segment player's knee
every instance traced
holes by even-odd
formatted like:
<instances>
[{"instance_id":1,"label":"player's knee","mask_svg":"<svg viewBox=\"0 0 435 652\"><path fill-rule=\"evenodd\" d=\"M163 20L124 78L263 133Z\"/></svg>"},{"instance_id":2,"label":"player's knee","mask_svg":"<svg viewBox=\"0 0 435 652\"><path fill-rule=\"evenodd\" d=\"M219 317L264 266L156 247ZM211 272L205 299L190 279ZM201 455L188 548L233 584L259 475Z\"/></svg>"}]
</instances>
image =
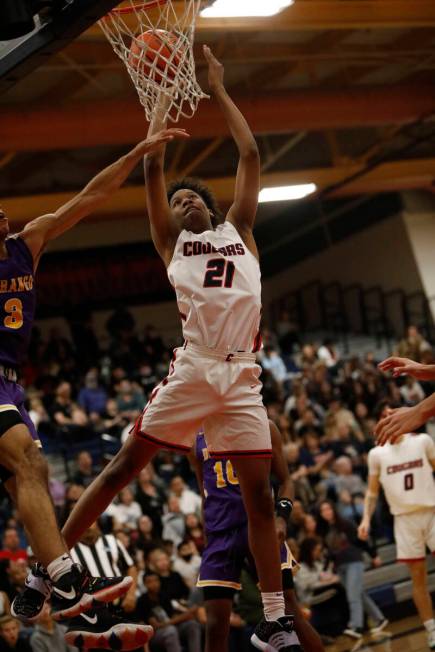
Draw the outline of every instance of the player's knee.
<instances>
[{"instance_id":1,"label":"player's knee","mask_svg":"<svg viewBox=\"0 0 435 652\"><path fill-rule=\"evenodd\" d=\"M246 505L249 517L251 522L256 521L262 521L272 519L274 518L274 509L272 497L269 486L265 486L259 488L253 495L249 506Z\"/></svg>"},{"instance_id":2,"label":"player's knee","mask_svg":"<svg viewBox=\"0 0 435 652\"><path fill-rule=\"evenodd\" d=\"M25 470L29 465L29 451L36 448L35 444L27 428L22 422L19 413L13 410L4 414L9 417L9 421L5 425L5 415L0 428L0 456L5 475L2 479L4 483L6 475L15 476Z\"/></svg>"},{"instance_id":3,"label":"player's knee","mask_svg":"<svg viewBox=\"0 0 435 652\"><path fill-rule=\"evenodd\" d=\"M26 446L17 449L17 453L14 457L10 459L10 471L17 479L19 483L25 480L29 480L46 483L48 482L48 466L45 459L33 441L32 439Z\"/></svg>"},{"instance_id":4,"label":"player's knee","mask_svg":"<svg viewBox=\"0 0 435 652\"><path fill-rule=\"evenodd\" d=\"M427 571L425 565L419 565L412 569L411 570L411 574L413 582L414 591L420 591L427 586Z\"/></svg>"},{"instance_id":5,"label":"player's knee","mask_svg":"<svg viewBox=\"0 0 435 652\"><path fill-rule=\"evenodd\" d=\"M33 477L45 483L48 482L49 471L47 462L46 460L36 445L33 444L25 450L24 461L26 467L26 473L29 473Z\"/></svg>"}]
</instances>

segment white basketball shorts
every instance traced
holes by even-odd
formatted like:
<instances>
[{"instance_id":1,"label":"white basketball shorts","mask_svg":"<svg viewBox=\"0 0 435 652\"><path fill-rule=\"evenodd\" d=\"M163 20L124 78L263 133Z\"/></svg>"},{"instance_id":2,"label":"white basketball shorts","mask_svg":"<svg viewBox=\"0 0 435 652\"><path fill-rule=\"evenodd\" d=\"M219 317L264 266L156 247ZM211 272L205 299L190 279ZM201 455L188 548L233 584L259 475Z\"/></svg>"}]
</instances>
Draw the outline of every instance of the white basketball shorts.
<instances>
[{"instance_id":1,"label":"white basketball shorts","mask_svg":"<svg viewBox=\"0 0 435 652\"><path fill-rule=\"evenodd\" d=\"M133 435L168 449L188 452L192 448L197 433L203 426L209 452L214 457L271 457L271 441L267 414L262 401L260 376L261 368L255 361L255 354L249 353L229 354L189 343L175 350L168 375L153 391L148 402L133 431Z\"/></svg>"},{"instance_id":2,"label":"white basketball shorts","mask_svg":"<svg viewBox=\"0 0 435 652\"><path fill-rule=\"evenodd\" d=\"M433 554L435 551L435 508L426 508L406 514L396 515L394 518L394 532L397 550L397 561L403 562L424 560L426 556L426 546Z\"/></svg>"}]
</instances>

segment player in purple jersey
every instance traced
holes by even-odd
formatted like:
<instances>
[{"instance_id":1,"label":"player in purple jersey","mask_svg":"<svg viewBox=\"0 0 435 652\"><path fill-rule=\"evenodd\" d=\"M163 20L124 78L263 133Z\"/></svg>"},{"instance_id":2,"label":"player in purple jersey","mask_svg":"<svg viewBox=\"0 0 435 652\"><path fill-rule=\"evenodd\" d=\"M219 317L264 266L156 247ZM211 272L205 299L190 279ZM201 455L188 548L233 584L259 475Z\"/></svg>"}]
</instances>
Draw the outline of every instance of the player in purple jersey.
<instances>
[{"instance_id":1,"label":"player in purple jersey","mask_svg":"<svg viewBox=\"0 0 435 652\"><path fill-rule=\"evenodd\" d=\"M228 640L233 599L235 592L241 588L240 577L243 565L247 562L255 574L255 563L249 549L247 526L248 521L238 481L230 459L217 460L210 457L204 435L199 433L194 450L190 456L203 497L203 518L207 542L203 554L197 586L203 589L207 614L205 652L225 652L228 648ZM286 612L294 614L295 630L293 652L301 650L300 643L307 652L325 652L319 636L303 616L295 596L292 569L297 565L285 541L293 491L293 486L283 452L281 435L276 425L269 420L272 448L272 473L278 482L276 525L281 544L281 563L283 586L286 603Z\"/></svg>"},{"instance_id":2,"label":"player in purple jersey","mask_svg":"<svg viewBox=\"0 0 435 652\"><path fill-rule=\"evenodd\" d=\"M118 189L143 156L176 137L187 136L183 130L172 129L161 132L137 145L134 149L101 172L78 194L54 213L41 216L31 221L18 234L10 235L8 218L0 206L0 478L13 499L33 550L40 564L26 586L25 597L18 596L11 605L12 614L22 620L33 620L40 612L53 585L52 604L58 618L70 617L69 638L76 636L78 647L108 647L116 643L118 649L136 648L141 642L145 643L152 634L152 628L120 622L105 609L104 603L116 599L128 590L132 583L131 578L91 578L80 566L73 564L68 550L77 542L64 540L59 531L52 502L49 494L47 465L40 451L36 431L24 407L24 391L17 383L19 366L25 359L34 317L35 305L35 289L34 276L41 256L47 243L62 234L102 204ZM95 604L100 605L92 616L81 616L82 612L90 610Z\"/></svg>"}]
</instances>

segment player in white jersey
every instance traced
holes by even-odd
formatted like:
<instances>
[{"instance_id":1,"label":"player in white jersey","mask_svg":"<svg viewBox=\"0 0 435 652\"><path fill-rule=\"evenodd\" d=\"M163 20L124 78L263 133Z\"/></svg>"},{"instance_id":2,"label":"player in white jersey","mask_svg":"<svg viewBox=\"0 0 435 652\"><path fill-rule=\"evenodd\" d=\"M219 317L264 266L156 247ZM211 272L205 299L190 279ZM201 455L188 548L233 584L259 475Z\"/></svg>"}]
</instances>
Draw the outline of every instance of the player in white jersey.
<instances>
[{"instance_id":1,"label":"player in white jersey","mask_svg":"<svg viewBox=\"0 0 435 652\"><path fill-rule=\"evenodd\" d=\"M413 586L413 598L419 614L428 634L428 642L430 649L435 649L435 623L431 598L427 585L426 546L435 554L435 483L433 475L435 468L435 444L429 434L403 434L394 444L388 443L383 446L377 446L369 451L368 462L369 477L363 516L358 532L361 539L367 539L370 528L370 522L376 506L379 490L382 484L390 510L394 517L394 531L397 550L397 560L407 564L411 575ZM382 417L387 416L389 408L385 405Z\"/></svg>"},{"instance_id":2,"label":"player in white jersey","mask_svg":"<svg viewBox=\"0 0 435 652\"><path fill-rule=\"evenodd\" d=\"M147 202L153 241L167 268L169 278L176 291L178 306L182 321L185 345L175 351L168 375L154 390L131 435L118 454L84 493L66 523L63 533L67 541L75 541L106 507L119 490L133 479L161 447L188 453L195 441L196 433L204 423L208 448L213 456L231 458L237 474L249 522L249 541L261 584L265 618L256 634L256 647L273 652L297 652L301 647L293 645L292 618L285 615L279 548L270 486L271 444L267 415L261 399L260 367L256 364L255 352L259 347L259 331L261 311L261 289L258 253L252 231L258 203L260 168L258 147L246 121L226 92L223 82L223 68L206 46L203 50L209 66L209 84L226 120L239 152L239 158L234 201L223 224L212 228L217 216L210 193L206 188L185 181L167 191L164 174L164 146L156 155L145 159ZM163 122L157 115L150 126L149 134L155 133ZM285 507L287 518L291 510L291 501Z\"/></svg>"}]
</instances>

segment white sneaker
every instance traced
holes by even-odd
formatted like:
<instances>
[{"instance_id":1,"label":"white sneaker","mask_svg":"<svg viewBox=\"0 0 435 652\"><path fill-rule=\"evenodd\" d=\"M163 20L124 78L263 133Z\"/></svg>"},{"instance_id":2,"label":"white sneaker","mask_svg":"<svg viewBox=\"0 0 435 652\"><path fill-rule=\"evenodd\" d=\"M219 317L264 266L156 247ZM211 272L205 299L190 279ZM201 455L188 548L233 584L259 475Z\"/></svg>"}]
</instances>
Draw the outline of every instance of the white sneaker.
<instances>
[{"instance_id":1,"label":"white sneaker","mask_svg":"<svg viewBox=\"0 0 435 652\"><path fill-rule=\"evenodd\" d=\"M428 632L427 637L429 649L434 650L435 650L435 629Z\"/></svg>"},{"instance_id":2,"label":"white sneaker","mask_svg":"<svg viewBox=\"0 0 435 652\"><path fill-rule=\"evenodd\" d=\"M362 637L362 633L358 631L358 630L351 627L347 627L344 631L343 634L347 636L358 640L363 638Z\"/></svg>"},{"instance_id":3,"label":"white sneaker","mask_svg":"<svg viewBox=\"0 0 435 652\"><path fill-rule=\"evenodd\" d=\"M370 635L375 636L383 631L389 623L389 621L388 620L384 618L378 625L370 629Z\"/></svg>"}]
</instances>

